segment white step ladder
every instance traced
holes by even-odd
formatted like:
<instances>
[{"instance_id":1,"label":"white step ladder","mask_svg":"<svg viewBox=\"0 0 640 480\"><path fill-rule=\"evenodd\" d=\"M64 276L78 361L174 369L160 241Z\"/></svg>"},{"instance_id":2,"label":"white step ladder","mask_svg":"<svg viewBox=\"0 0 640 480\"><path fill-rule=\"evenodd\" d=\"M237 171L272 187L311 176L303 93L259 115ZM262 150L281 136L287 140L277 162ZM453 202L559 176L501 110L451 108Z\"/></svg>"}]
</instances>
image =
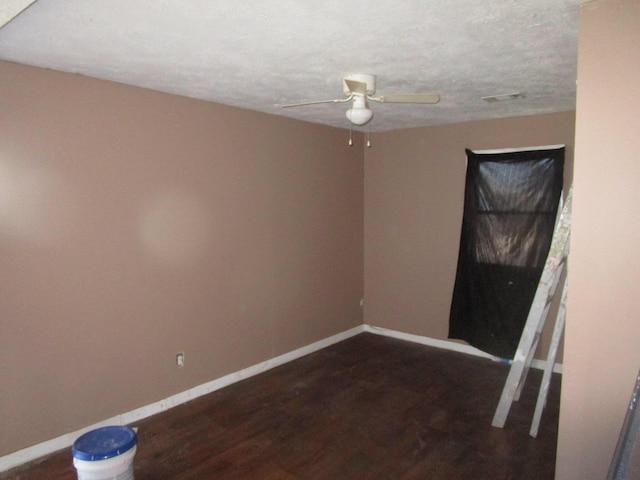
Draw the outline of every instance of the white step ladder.
<instances>
[{"instance_id":1,"label":"white step ladder","mask_svg":"<svg viewBox=\"0 0 640 480\"><path fill-rule=\"evenodd\" d=\"M515 354L491 426L503 428L510 410L512 402L518 400L524 384L550 308L565 267L568 253L571 217L572 190L570 188L555 229L549 253ZM565 275L559 307L534 414L530 434L533 438L537 436L542 411L545 405L551 376L564 326L566 306L567 284Z\"/></svg>"}]
</instances>

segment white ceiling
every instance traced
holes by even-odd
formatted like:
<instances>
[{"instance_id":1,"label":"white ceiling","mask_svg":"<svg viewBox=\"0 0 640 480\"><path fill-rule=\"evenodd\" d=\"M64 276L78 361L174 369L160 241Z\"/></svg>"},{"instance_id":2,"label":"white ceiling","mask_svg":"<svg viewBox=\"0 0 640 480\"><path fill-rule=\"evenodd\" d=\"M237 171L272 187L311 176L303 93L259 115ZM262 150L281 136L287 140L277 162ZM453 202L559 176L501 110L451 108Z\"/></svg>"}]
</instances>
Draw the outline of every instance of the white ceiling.
<instances>
[{"instance_id":1,"label":"white ceiling","mask_svg":"<svg viewBox=\"0 0 640 480\"><path fill-rule=\"evenodd\" d=\"M586 0L325 0L313 2L301 0L38 0L0 29L0 59L76 73L341 128L350 128L345 113L348 104L323 104L282 110L281 104L343 97L341 79L348 73L372 73L378 75L378 94L440 92L442 101L438 105L371 104L376 116L370 124L371 132L485 119L573 110L575 106L578 6ZM480 97L514 92L524 92L525 98L504 102L487 103Z\"/></svg>"}]
</instances>

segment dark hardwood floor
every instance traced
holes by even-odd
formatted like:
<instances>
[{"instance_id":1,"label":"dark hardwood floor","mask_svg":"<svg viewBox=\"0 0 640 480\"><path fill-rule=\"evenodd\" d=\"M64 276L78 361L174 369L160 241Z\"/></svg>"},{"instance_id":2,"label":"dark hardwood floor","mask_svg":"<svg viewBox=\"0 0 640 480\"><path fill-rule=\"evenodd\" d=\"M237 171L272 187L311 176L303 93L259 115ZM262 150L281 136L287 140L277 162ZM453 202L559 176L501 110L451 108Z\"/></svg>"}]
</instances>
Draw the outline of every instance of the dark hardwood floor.
<instances>
[{"instance_id":1,"label":"dark hardwood floor","mask_svg":"<svg viewBox=\"0 0 640 480\"><path fill-rule=\"evenodd\" d=\"M554 474L560 387L560 375L554 374L538 437L534 440L528 434L541 376L541 371L531 370L520 401L514 404L504 430L489 426L508 371L509 366L482 359L366 333L139 422L138 449L134 463L136 480L177 479L257 479L280 480L391 479L506 480L553 479ZM76 479L69 448L0 475L0 479L41 480Z\"/></svg>"}]
</instances>

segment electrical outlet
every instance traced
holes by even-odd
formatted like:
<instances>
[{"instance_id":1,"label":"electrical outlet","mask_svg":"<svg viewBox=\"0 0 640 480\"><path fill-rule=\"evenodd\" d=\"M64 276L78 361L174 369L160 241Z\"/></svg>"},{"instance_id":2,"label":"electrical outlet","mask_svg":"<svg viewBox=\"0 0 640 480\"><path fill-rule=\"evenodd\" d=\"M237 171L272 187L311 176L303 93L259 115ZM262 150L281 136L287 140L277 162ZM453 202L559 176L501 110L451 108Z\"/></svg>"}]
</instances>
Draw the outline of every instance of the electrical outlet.
<instances>
[{"instance_id":1,"label":"electrical outlet","mask_svg":"<svg viewBox=\"0 0 640 480\"><path fill-rule=\"evenodd\" d=\"M185 360L185 356L184 352L178 352L176 355L176 365L179 367L183 367L184 365Z\"/></svg>"}]
</instances>

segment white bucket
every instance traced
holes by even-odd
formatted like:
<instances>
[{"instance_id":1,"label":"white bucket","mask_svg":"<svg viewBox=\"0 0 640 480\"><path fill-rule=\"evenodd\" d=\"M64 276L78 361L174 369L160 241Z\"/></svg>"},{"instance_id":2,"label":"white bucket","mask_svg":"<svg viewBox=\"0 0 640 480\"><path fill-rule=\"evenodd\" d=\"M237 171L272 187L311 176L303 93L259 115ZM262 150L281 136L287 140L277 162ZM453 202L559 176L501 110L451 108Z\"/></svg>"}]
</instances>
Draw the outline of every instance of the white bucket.
<instances>
[{"instance_id":1,"label":"white bucket","mask_svg":"<svg viewBox=\"0 0 640 480\"><path fill-rule=\"evenodd\" d=\"M133 460L137 449L137 439L135 431L127 427L114 426L116 427L104 427L87 433L78 438L74 444L72 449L74 465L77 471L78 480L134 480Z\"/></svg>"}]
</instances>

